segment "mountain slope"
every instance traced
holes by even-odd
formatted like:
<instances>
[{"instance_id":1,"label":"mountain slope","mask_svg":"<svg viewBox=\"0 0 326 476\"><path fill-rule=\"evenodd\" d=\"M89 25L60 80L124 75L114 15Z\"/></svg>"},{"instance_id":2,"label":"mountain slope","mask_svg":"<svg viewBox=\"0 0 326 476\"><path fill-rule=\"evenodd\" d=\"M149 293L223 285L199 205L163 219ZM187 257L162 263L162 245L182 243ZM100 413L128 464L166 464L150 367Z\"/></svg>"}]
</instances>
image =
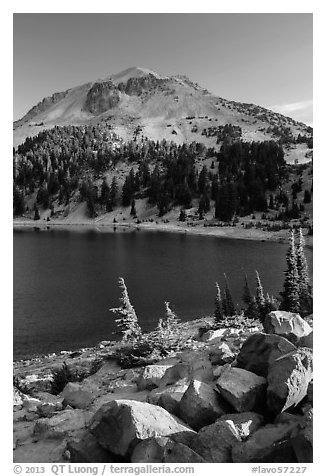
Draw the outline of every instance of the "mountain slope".
<instances>
[{"instance_id":1,"label":"mountain slope","mask_svg":"<svg viewBox=\"0 0 326 476\"><path fill-rule=\"evenodd\" d=\"M241 137L244 141L277 139L283 135L292 135L295 139L299 134L311 136L312 129L303 124L259 106L226 100L210 93L184 76L162 76L145 68L133 67L121 72L53 95L44 99L30 110L23 118L14 123L14 147L24 142L25 138L34 136L42 130L51 128L56 125L79 125L96 124L104 121L125 140L132 139L136 131L153 140L172 140L177 143L202 142L209 147L218 147L216 139L219 127L229 123L241 127ZM297 147L286 152L288 162L299 157L299 161L304 161L308 147L301 147L298 155Z\"/></svg>"}]
</instances>

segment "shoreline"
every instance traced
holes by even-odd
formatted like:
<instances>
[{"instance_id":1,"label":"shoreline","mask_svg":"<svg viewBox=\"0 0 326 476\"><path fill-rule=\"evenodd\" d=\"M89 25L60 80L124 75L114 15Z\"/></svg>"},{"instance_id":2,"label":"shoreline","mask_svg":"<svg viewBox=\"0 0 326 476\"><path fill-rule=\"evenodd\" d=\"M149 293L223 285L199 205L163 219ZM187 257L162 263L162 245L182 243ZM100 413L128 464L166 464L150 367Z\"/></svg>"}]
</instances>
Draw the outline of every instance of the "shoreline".
<instances>
[{"instance_id":1,"label":"shoreline","mask_svg":"<svg viewBox=\"0 0 326 476\"><path fill-rule=\"evenodd\" d=\"M37 354L32 357L19 359L13 359L13 370L17 372L16 374L25 373L27 369L33 368L35 370L46 369L50 368L54 365L62 364L66 359L70 359L70 363L81 355L86 359L93 358L96 356L100 356L104 353L109 350L111 351L117 348L121 347L122 343L121 339L113 340L103 340L92 346L71 348L71 349L59 350L55 352ZM180 322L178 325L178 331L183 338L188 338L198 331L199 327L212 324L214 320L213 316L205 316L203 317L199 317L192 320ZM155 331L150 331L143 334L150 337Z\"/></svg>"},{"instance_id":2,"label":"shoreline","mask_svg":"<svg viewBox=\"0 0 326 476\"><path fill-rule=\"evenodd\" d=\"M206 236L246 240L265 241L269 241L283 243L287 243L288 239L288 230L284 229L279 231L266 231L254 228L246 229L241 226L227 226L219 227L199 225L191 226L177 223L143 223L137 224L132 222L122 223L101 223L98 221L81 222L65 221L53 221L47 222L28 220L20 220L14 219L13 224L13 229L26 228L30 228L44 230L55 229L74 230L94 230L107 232L124 231L153 231L173 233L180 233L188 235ZM306 247L313 248L313 236L305 235Z\"/></svg>"}]
</instances>

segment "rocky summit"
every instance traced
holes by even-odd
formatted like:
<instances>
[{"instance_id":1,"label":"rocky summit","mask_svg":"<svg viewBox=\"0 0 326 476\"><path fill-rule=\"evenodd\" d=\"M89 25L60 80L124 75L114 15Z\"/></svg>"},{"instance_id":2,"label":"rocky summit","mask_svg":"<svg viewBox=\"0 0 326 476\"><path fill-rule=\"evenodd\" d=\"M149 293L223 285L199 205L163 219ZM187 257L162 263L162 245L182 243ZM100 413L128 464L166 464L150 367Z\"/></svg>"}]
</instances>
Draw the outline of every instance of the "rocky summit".
<instances>
[{"instance_id":1,"label":"rocky summit","mask_svg":"<svg viewBox=\"0 0 326 476\"><path fill-rule=\"evenodd\" d=\"M93 463L107 462L162 463L224 463L228 462L273 463L312 463L312 402L313 382L311 349L301 345L301 339L293 340L293 314L279 312L276 319L282 323L282 336L278 335L278 326L268 326L270 333L263 333L261 323L251 329L240 324L202 334L203 319L179 325L179 333L187 336L185 349L172 353L162 360L154 359L150 362L141 362L132 368L122 368L116 353L111 350L120 343L103 342L95 348L49 356L15 363L14 410L14 461L28 463L52 462ZM68 382L60 393L55 392L50 373L66 361L72 368L84 370L84 377L78 382ZM227 353L226 363L216 359L217 353L228 346L234 357L230 363L231 352ZM312 325L312 318L304 318L305 325L300 320L300 328ZM255 363L252 349L255 344L258 355ZM206 317L205 324L212 327L213 322ZM266 322L273 322L275 315L271 314ZM86 372L87 365L92 371Z\"/></svg>"},{"instance_id":2,"label":"rocky summit","mask_svg":"<svg viewBox=\"0 0 326 476\"><path fill-rule=\"evenodd\" d=\"M124 140L130 140L141 134L151 140L162 140L173 141L179 144L195 142L201 142L208 147L216 147L225 126L232 125L234 134L243 141L262 141L278 139L283 132L297 137L298 135L311 137L312 129L304 124L260 106L228 100L215 95L183 75L168 76L159 74L146 68L131 67L123 71L61 92L55 92L52 96L45 98L35 105L20 119L14 123L14 147L25 141L26 137L31 137L46 129L50 129L55 126L74 125L106 125L108 130L117 134ZM305 155L309 151L307 146L294 144L287 152L288 159L293 162L294 157L304 160Z\"/></svg>"}]
</instances>

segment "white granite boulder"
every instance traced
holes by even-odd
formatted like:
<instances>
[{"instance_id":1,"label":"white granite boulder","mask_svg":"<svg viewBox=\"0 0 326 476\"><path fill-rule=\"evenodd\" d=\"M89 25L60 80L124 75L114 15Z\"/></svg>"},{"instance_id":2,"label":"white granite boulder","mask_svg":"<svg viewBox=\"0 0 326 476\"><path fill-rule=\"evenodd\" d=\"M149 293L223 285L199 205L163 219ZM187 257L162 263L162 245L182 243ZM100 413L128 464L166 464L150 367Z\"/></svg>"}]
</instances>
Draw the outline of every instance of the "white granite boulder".
<instances>
[{"instance_id":1,"label":"white granite boulder","mask_svg":"<svg viewBox=\"0 0 326 476\"><path fill-rule=\"evenodd\" d=\"M217 388L223 398L239 412L246 412L261 407L266 395L266 379L244 369L232 367L227 367L222 373L216 383Z\"/></svg>"},{"instance_id":2,"label":"white granite boulder","mask_svg":"<svg viewBox=\"0 0 326 476\"><path fill-rule=\"evenodd\" d=\"M151 390L158 387L162 378L166 372L170 365L159 365L153 364L155 365L149 365L144 367L137 381L138 390Z\"/></svg>"},{"instance_id":3,"label":"white granite boulder","mask_svg":"<svg viewBox=\"0 0 326 476\"><path fill-rule=\"evenodd\" d=\"M216 422L208 426L203 427L194 438L191 444L191 448L201 455L207 462L214 463L227 463L232 461L232 448L236 443L242 441L237 430L232 421L228 420L217 420Z\"/></svg>"},{"instance_id":4,"label":"white granite boulder","mask_svg":"<svg viewBox=\"0 0 326 476\"><path fill-rule=\"evenodd\" d=\"M182 419L191 426L194 430L198 431L199 429L212 423L219 417L228 411L228 406L213 388L209 384L196 380L192 380L187 390L180 401L179 406L179 414Z\"/></svg>"},{"instance_id":5,"label":"white granite boulder","mask_svg":"<svg viewBox=\"0 0 326 476\"><path fill-rule=\"evenodd\" d=\"M117 455L124 456L131 452L136 444L145 439L157 436L168 436L186 433L193 433L193 430L183 422L160 407L146 403L123 399L121 400L115 400L102 406L93 417L89 427L90 431L96 438L103 448Z\"/></svg>"},{"instance_id":6,"label":"white granite boulder","mask_svg":"<svg viewBox=\"0 0 326 476\"><path fill-rule=\"evenodd\" d=\"M286 338L295 344L302 338L309 335L312 331L311 327L299 314L283 311L272 311L265 317L263 323L264 331L268 334L276 334Z\"/></svg>"},{"instance_id":7,"label":"white granite boulder","mask_svg":"<svg viewBox=\"0 0 326 476\"><path fill-rule=\"evenodd\" d=\"M183 443L177 442L168 437L153 437L139 443L135 448L131 456L131 462L134 463L205 463L205 460L197 453Z\"/></svg>"},{"instance_id":8,"label":"white granite boulder","mask_svg":"<svg viewBox=\"0 0 326 476\"><path fill-rule=\"evenodd\" d=\"M259 332L247 338L241 348L240 352L237 356L237 366L261 376L266 377L268 373L269 364L281 356L296 350L296 346L283 337L275 334L267 334Z\"/></svg>"},{"instance_id":9,"label":"white granite boulder","mask_svg":"<svg viewBox=\"0 0 326 476\"><path fill-rule=\"evenodd\" d=\"M298 404L307 394L309 384L313 377L313 359L311 350L307 348L299 348L297 350L281 357L270 364L267 380L268 380L267 395L267 407L275 414L281 413L289 408Z\"/></svg>"}]
</instances>

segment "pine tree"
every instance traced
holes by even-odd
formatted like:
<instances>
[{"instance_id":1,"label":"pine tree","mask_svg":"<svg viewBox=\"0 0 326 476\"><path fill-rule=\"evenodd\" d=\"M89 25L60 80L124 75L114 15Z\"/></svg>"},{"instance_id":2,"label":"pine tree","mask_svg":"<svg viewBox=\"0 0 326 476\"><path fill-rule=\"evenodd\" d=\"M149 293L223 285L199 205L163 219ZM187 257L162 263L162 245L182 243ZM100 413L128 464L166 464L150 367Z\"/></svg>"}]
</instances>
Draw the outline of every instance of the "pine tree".
<instances>
[{"instance_id":1,"label":"pine tree","mask_svg":"<svg viewBox=\"0 0 326 476\"><path fill-rule=\"evenodd\" d=\"M36 220L40 220L40 216L39 211L36 205L34 207L34 218L35 222Z\"/></svg>"},{"instance_id":2,"label":"pine tree","mask_svg":"<svg viewBox=\"0 0 326 476\"><path fill-rule=\"evenodd\" d=\"M111 204L113 208L115 207L117 203L118 189L118 185L116 177L114 176L111 183L110 192L110 196Z\"/></svg>"},{"instance_id":3,"label":"pine tree","mask_svg":"<svg viewBox=\"0 0 326 476\"><path fill-rule=\"evenodd\" d=\"M184 209L182 209L180 210L179 221L183 222L186 221L187 216L186 213Z\"/></svg>"},{"instance_id":4,"label":"pine tree","mask_svg":"<svg viewBox=\"0 0 326 476\"><path fill-rule=\"evenodd\" d=\"M271 312L274 311L278 310L279 306L279 302L272 296L269 295L269 293L267 293L266 296L264 309L265 311L265 315L266 315Z\"/></svg>"},{"instance_id":5,"label":"pine tree","mask_svg":"<svg viewBox=\"0 0 326 476\"><path fill-rule=\"evenodd\" d=\"M22 215L25 211L26 206L25 205L24 194L18 187L14 186L13 197L13 207L14 215Z\"/></svg>"},{"instance_id":6,"label":"pine tree","mask_svg":"<svg viewBox=\"0 0 326 476\"><path fill-rule=\"evenodd\" d=\"M198 184L198 190L200 194L204 194L207 190L208 186L208 174L207 167L205 166L203 166L199 175Z\"/></svg>"},{"instance_id":7,"label":"pine tree","mask_svg":"<svg viewBox=\"0 0 326 476\"><path fill-rule=\"evenodd\" d=\"M137 214L135 205L135 201L133 198L131 205L131 209L130 213L134 218Z\"/></svg>"},{"instance_id":8,"label":"pine tree","mask_svg":"<svg viewBox=\"0 0 326 476\"><path fill-rule=\"evenodd\" d=\"M131 203L132 198L133 194L133 185L131 180L130 175L128 175L125 180L124 184L122 188L122 205L125 207L130 205Z\"/></svg>"},{"instance_id":9,"label":"pine tree","mask_svg":"<svg viewBox=\"0 0 326 476\"><path fill-rule=\"evenodd\" d=\"M305 243L302 231L300 227L298 234L298 242L296 248L296 261L298 276L299 297L301 310L305 312L312 312L312 304L311 287L309 277L308 267L306 258L304 252L304 245Z\"/></svg>"},{"instance_id":10,"label":"pine tree","mask_svg":"<svg viewBox=\"0 0 326 476\"><path fill-rule=\"evenodd\" d=\"M282 304L282 309L286 311L293 312L297 312L300 310L299 291L299 279L298 275L296 253L294 237L294 232L295 231L291 230L289 240L289 247L287 253L286 259L287 265L287 269L285 272L285 278L283 287L283 291L281 295L283 299Z\"/></svg>"},{"instance_id":11,"label":"pine tree","mask_svg":"<svg viewBox=\"0 0 326 476\"><path fill-rule=\"evenodd\" d=\"M249 285L248 281L247 274L245 274L245 281L242 298L244 303L248 306L252 303L253 296L252 296Z\"/></svg>"},{"instance_id":12,"label":"pine tree","mask_svg":"<svg viewBox=\"0 0 326 476\"><path fill-rule=\"evenodd\" d=\"M125 283L123 278L119 276L118 283L122 294L119 300L121 305L117 308L112 308L109 310L118 315L118 318L115 320L119 329L119 333L122 335L122 339L124 342L130 340L135 340L141 338L141 329L138 323L138 319L134 308L131 303Z\"/></svg>"},{"instance_id":13,"label":"pine tree","mask_svg":"<svg viewBox=\"0 0 326 476\"><path fill-rule=\"evenodd\" d=\"M300 227L298 235L298 242L296 248L296 261L298 274L299 284L299 291L300 297L305 295L309 290L310 283L309 282L309 278L308 267L306 259L304 252L304 245L305 243L302 231Z\"/></svg>"},{"instance_id":14,"label":"pine tree","mask_svg":"<svg viewBox=\"0 0 326 476\"><path fill-rule=\"evenodd\" d=\"M218 323L223 320L224 316L223 309L223 302L219 285L216 281L216 287L215 306L214 315L215 319L215 323Z\"/></svg>"},{"instance_id":15,"label":"pine tree","mask_svg":"<svg viewBox=\"0 0 326 476\"><path fill-rule=\"evenodd\" d=\"M256 271L256 284L257 282L256 291L256 296L255 300L257 308L258 313L258 317L261 321L264 319L265 313L265 300L264 293L259 274L257 270Z\"/></svg>"},{"instance_id":16,"label":"pine tree","mask_svg":"<svg viewBox=\"0 0 326 476\"><path fill-rule=\"evenodd\" d=\"M170 307L170 303L168 302L164 302L165 308L165 316L159 320L158 327L158 329L160 333L165 335L166 336L170 336L174 334L179 321L176 314Z\"/></svg>"},{"instance_id":17,"label":"pine tree","mask_svg":"<svg viewBox=\"0 0 326 476\"><path fill-rule=\"evenodd\" d=\"M108 184L105 178L104 178L102 182L101 189L100 200L99 200L102 205L105 205L109 197L110 193L110 189Z\"/></svg>"},{"instance_id":18,"label":"pine tree","mask_svg":"<svg viewBox=\"0 0 326 476\"><path fill-rule=\"evenodd\" d=\"M228 280L226 274L224 274L225 283L224 294L223 306L224 310L226 316L231 316L235 315L236 312L231 293L229 287Z\"/></svg>"},{"instance_id":19,"label":"pine tree","mask_svg":"<svg viewBox=\"0 0 326 476\"><path fill-rule=\"evenodd\" d=\"M246 308L244 312L245 316L251 319L257 319L258 315L256 300L255 296L252 295L250 289L247 276L245 273L245 281L242 298L247 307Z\"/></svg>"}]
</instances>

